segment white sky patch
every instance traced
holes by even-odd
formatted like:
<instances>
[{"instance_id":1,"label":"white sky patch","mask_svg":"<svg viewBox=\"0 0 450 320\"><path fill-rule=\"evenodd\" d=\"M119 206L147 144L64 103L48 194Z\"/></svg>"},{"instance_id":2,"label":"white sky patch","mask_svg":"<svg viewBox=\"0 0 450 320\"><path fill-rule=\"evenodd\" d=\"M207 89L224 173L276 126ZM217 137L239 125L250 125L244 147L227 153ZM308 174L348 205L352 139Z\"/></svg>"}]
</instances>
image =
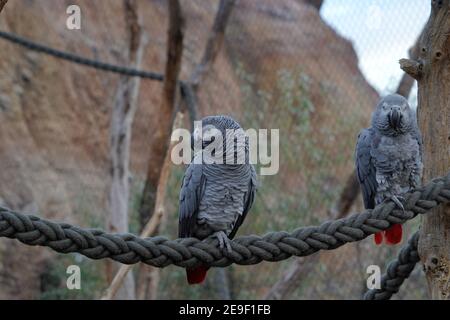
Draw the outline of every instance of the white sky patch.
<instances>
[{"instance_id":1,"label":"white sky patch","mask_svg":"<svg viewBox=\"0 0 450 320\"><path fill-rule=\"evenodd\" d=\"M408 56L408 49L413 45L429 16L430 10L430 0L325 0L321 12L322 18L342 36L352 41L359 59L359 66L368 81L378 92L383 93L393 90L403 73L399 67L398 60Z\"/></svg>"}]
</instances>

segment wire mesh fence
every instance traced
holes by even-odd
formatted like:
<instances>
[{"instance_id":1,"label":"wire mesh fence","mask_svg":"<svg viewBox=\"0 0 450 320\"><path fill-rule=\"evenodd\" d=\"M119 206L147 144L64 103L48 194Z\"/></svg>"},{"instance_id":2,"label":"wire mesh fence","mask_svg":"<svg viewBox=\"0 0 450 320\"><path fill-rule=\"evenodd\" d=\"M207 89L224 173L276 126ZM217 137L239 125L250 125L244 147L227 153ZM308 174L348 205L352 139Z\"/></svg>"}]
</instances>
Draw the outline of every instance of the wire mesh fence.
<instances>
[{"instance_id":1,"label":"wire mesh fence","mask_svg":"<svg viewBox=\"0 0 450 320\"><path fill-rule=\"evenodd\" d=\"M252 209L238 234L261 234L274 230L288 230L334 218L333 212L346 182L354 170L353 154L358 132L369 125L371 113L380 96L395 91L403 75L398 65L398 59L408 56L429 15L430 1L342 0L310 1L305 0L241 0L236 3L227 26L224 44L215 62L198 89L198 115L230 114L245 128L279 130L279 169L275 175L259 176L259 189ZM108 215L108 136L110 105L116 90L115 76L101 74L25 52L0 41L0 47L8 56L0 66L0 72L5 75L0 82L0 119L13 120L29 139L18 139L15 152L9 140L13 126L0 131L0 168L14 179L14 185L0 187L2 203L18 208L32 202L42 212L53 205L55 213L66 202L61 218L74 220L86 226L105 227ZM72 1L82 8L83 25L80 31L69 31L60 26L65 17L64 4L49 0L36 4L34 9L26 9L27 1L17 1L5 8L6 19L0 22L0 28L70 51L109 62L123 61L126 44L121 42L123 21L117 17L122 9L120 1L100 1L95 4L86 0ZM401 247L375 246L372 238L334 250L303 259L293 286L281 296L286 299L359 299L366 290L367 266L378 265L382 272ZM263 299L298 260L293 258L280 263L264 263L253 266L232 266L224 270L212 270L203 286L187 286L183 269L169 267L160 271L156 297L162 299L211 299L224 297L224 282L228 290L225 296L235 299ZM102 276L107 265L75 256L62 257L49 256L39 251L43 264L36 264L35 288L28 297L47 298L98 297L112 279ZM138 109L133 128L131 160L130 232L139 233L138 209L146 176L146 168L157 124L162 84L148 81L142 83ZM220 1L184 0L181 2L185 23L184 47L180 79L187 80L200 60ZM165 65L167 26L167 1L139 1L142 24L148 41L142 69L163 73ZM173 165L166 200L165 215L159 233L173 238L177 237L178 217L178 198L184 167ZM86 266L89 295L65 291L61 266L73 263ZM396 299L427 299L426 282L421 270L416 269ZM0 256L0 283L7 283L4 297L17 297L14 268L20 261L9 262L1 258L11 251L4 244ZM36 185L43 194L50 184L24 183L29 178L58 181L58 193L51 197L24 192L17 200L13 196L25 185L27 190ZM419 227L419 220L405 226L404 241ZM17 174L28 164L42 161L40 165L22 175ZM28 29L16 25L17 19L30 18ZM351 211L358 212L363 208L359 196ZM415 89L411 88L410 103L415 106ZM25 67L25 75L14 70L14 65ZM36 97L36 111L30 111L32 97ZM31 18L33 12L39 12L41 19ZM30 150L26 145L31 141L36 144Z\"/></svg>"}]
</instances>

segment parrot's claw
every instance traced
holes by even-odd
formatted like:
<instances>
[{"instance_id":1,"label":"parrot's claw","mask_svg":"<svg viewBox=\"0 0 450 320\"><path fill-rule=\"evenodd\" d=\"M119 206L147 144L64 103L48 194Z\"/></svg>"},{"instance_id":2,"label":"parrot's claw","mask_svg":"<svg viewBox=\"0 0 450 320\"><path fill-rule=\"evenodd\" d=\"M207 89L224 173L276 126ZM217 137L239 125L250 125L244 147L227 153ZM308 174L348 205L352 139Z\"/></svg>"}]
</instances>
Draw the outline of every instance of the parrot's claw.
<instances>
[{"instance_id":1,"label":"parrot's claw","mask_svg":"<svg viewBox=\"0 0 450 320\"><path fill-rule=\"evenodd\" d=\"M231 247L230 240L223 230L218 232L214 233L213 237L214 236L218 239L219 243L219 248L222 250L226 248L229 253L233 252L232 251Z\"/></svg>"},{"instance_id":2,"label":"parrot's claw","mask_svg":"<svg viewBox=\"0 0 450 320\"><path fill-rule=\"evenodd\" d=\"M400 196L396 196L394 195L390 197L390 201L391 199L404 213L405 209L401 201L404 201L404 197Z\"/></svg>"}]
</instances>

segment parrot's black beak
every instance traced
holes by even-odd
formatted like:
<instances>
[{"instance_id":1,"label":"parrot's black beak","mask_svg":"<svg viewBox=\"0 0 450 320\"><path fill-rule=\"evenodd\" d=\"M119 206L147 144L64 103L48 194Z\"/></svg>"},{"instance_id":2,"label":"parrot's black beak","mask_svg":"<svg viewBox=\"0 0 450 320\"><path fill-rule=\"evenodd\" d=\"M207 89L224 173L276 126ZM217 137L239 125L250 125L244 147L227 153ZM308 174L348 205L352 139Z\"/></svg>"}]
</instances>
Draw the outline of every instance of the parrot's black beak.
<instances>
[{"instance_id":1,"label":"parrot's black beak","mask_svg":"<svg viewBox=\"0 0 450 320\"><path fill-rule=\"evenodd\" d=\"M398 111L394 109L388 114L388 118L389 124L394 130L396 130L400 127L401 123L401 113Z\"/></svg>"}]
</instances>

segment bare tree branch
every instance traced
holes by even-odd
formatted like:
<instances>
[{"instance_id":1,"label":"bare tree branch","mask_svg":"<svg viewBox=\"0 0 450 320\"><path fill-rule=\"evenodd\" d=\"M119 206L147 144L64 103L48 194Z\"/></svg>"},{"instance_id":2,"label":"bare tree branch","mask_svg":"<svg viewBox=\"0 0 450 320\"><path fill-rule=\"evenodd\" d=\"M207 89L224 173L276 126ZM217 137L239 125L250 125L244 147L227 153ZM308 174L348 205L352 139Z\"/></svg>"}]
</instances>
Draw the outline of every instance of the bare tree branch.
<instances>
[{"instance_id":1,"label":"bare tree branch","mask_svg":"<svg viewBox=\"0 0 450 320\"><path fill-rule=\"evenodd\" d=\"M166 153L163 165L161 171L160 179L157 187L156 202L155 208L151 218L146 225L140 235L141 238L149 237L153 235L157 230L165 211L165 200L168 182L172 166L171 165L171 151L176 142L172 142ZM114 298L118 290L121 286L128 272L132 269L133 265L122 265L101 300L109 300ZM181 127L183 121L183 117L182 113L178 112L174 121L173 128L174 129Z\"/></svg>"},{"instance_id":2,"label":"bare tree branch","mask_svg":"<svg viewBox=\"0 0 450 320\"><path fill-rule=\"evenodd\" d=\"M210 70L216 59L223 45L226 27L236 0L221 0L219 3L217 12L206 45L201 61L199 63L194 69L188 81L183 83L181 87L181 94L184 104L190 115L191 128L193 128L194 124L193 122L197 119L198 112L197 101L198 103L197 93L200 83Z\"/></svg>"},{"instance_id":3,"label":"bare tree branch","mask_svg":"<svg viewBox=\"0 0 450 320\"><path fill-rule=\"evenodd\" d=\"M147 222L152 220L159 220L155 228L157 230L160 218L156 217L153 219L152 213L158 212L157 195L157 187L161 178L162 167L165 162L165 157L169 147L169 139L174 118L173 116L177 97L179 90L178 78L181 68L183 48L184 28L184 20L181 7L178 0L169 0L168 5L169 21L167 41L167 58L165 68L162 103L159 112L159 128L154 132L155 137L150 159L148 164L147 175L139 210L140 221L142 226L148 225ZM143 277L143 273L148 269L146 273L151 280L150 283L143 281L139 281L138 293L142 296L142 292L148 292L152 298L156 298L158 271L144 267L140 267L138 278Z\"/></svg>"},{"instance_id":4,"label":"bare tree branch","mask_svg":"<svg viewBox=\"0 0 450 320\"><path fill-rule=\"evenodd\" d=\"M305 0L305 2L311 5L320 11L322 5L324 1L325 0Z\"/></svg>"},{"instance_id":5,"label":"bare tree branch","mask_svg":"<svg viewBox=\"0 0 450 320\"><path fill-rule=\"evenodd\" d=\"M1 12L8 1L9 0L0 0L0 12Z\"/></svg>"},{"instance_id":6,"label":"bare tree branch","mask_svg":"<svg viewBox=\"0 0 450 320\"><path fill-rule=\"evenodd\" d=\"M128 231L128 212L129 190L129 169L130 149L132 130L132 124L137 105L138 96L140 84L140 77L131 78L123 75L120 79L112 112L110 132L110 148L112 182L109 196L110 208L111 212L109 229L113 232L123 233ZM128 54L128 60L129 64L136 68L140 68L145 45L138 19L136 0L124 0L124 5L129 43ZM131 276L126 279L126 284L118 295L119 299L134 299L134 280Z\"/></svg>"},{"instance_id":7,"label":"bare tree branch","mask_svg":"<svg viewBox=\"0 0 450 320\"><path fill-rule=\"evenodd\" d=\"M169 18L169 22L167 46L167 58L164 77L163 97L159 113L159 126L153 133L155 137L150 159L148 166L145 184L139 210L140 222L143 227L150 218L154 208L156 192L156 187L158 182L161 169L168 146L168 138L170 134L175 106L176 93L178 86L178 78L181 67L182 54L183 50L183 40L184 20L179 2L178 0L168 0Z\"/></svg>"},{"instance_id":8,"label":"bare tree branch","mask_svg":"<svg viewBox=\"0 0 450 320\"><path fill-rule=\"evenodd\" d=\"M397 88L396 94L397 93L407 98L409 96L415 81L416 80L407 73L404 73ZM419 50L420 44L420 40L422 36L424 31L422 30L414 45L409 49L409 58L415 60L418 58L420 49Z\"/></svg>"},{"instance_id":9,"label":"bare tree branch","mask_svg":"<svg viewBox=\"0 0 450 320\"><path fill-rule=\"evenodd\" d=\"M184 104L190 115L191 129L194 125L194 122L197 118L198 113L197 98L197 93L200 83L210 70L216 59L223 45L226 27L233 8L237 0L221 0L219 3L217 12L206 45L201 61L199 63L194 69L190 77L189 81L183 83L181 87L181 94Z\"/></svg>"},{"instance_id":10,"label":"bare tree branch","mask_svg":"<svg viewBox=\"0 0 450 320\"><path fill-rule=\"evenodd\" d=\"M294 262L289 265L288 269L284 273L280 280L275 283L270 290L263 299L270 300L282 300L288 298L295 289L299 287L300 283L317 265L319 258L320 254L316 254L312 256L307 258L296 258Z\"/></svg>"},{"instance_id":11,"label":"bare tree branch","mask_svg":"<svg viewBox=\"0 0 450 320\"><path fill-rule=\"evenodd\" d=\"M358 197L360 192L360 188L355 171L353 171L346 181L344 188L341 193L338 201L335 207L330 210L330 214L332 218L337 219L345 217L350 211L354 203Z\"/></svg>"},{"instance_id":12,"label":"bare tree branch","mask_svg":"<svg viewBox=\"0 0 450 320\"><path fill-rule=\"evenodd\" d=\"M172 166L171 157L171 151L176 142L170 142L164 161L156 193L156 198L154 210L151 218L143 230L144 237L157 233L160 226L164 226L164 221L168 220L165 214L165 203L167 186ZM154 300L157 299L159 281L159 277L161 270L144 264L140 264L139 267L138 279L137 298L141 300L146 299ZM172 131L182 126L183 120L183 115L181 112L177 112L173 124Z\"/></svg>"},{"instance_id":13,"label":"bare tree branch","mask_svg":"<svg viewBox=\"0 0 450 320\"><path fill-rule=\"evenodd\" d=\"M181 97L185 107L189 114L190 124L191 130L193 130L194 126L194 122L197 118L198 114L197 99L198 101L197 95L193 87L192 86L189 82L184 82L180 87Z\"/></svg>"},{"instance_id":14,"label":"bare tree branch","mask_svg":"<svg viewBox=\"0 0 450 320\"><path fill-rule=\"evenodd\" d=\"M203 76L208 72L215 60L222 46L225 36L225 30L230 16L236 0L220 0L219 6L213 25L212 29L209 35L205 50L201 62L197 66L194 71L190 79L190 81L194 88L198 86Z\"/></svg>"}]
</instances>

